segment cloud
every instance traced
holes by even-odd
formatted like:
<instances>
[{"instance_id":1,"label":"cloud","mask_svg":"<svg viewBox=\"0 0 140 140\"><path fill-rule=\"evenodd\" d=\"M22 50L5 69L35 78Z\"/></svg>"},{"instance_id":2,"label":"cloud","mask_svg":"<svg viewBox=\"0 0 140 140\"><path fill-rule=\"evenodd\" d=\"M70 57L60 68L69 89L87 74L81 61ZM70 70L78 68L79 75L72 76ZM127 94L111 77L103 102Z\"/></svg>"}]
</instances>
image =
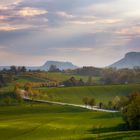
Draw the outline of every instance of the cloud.
<instances>
[{"instance_id":1,"label":"cloud","mask_svg":"<svg viewBox=\"0 0 140 140\"><path fill-rule=\"evenodd\" d=\"M0 16L0 20L3 20L8 18L8 17L1 15Z\"/></svg>"},{"instance_id":2,"label":"cloud","mask_svg":"<svg viewBox=\"0 0 140 140\"><path fill-rule=\"evenodd\" d=\"M58 16L70 19L76 17L71 14L69 14L63 11L59 11L55 13L58 15Z\"/></svg>"},{"instance_id":3,"label":"cloud","mask_svg":"<svg viewBox=\"0 0 140 140\"><path fill-rule=\"evenodd\" d=\"M124 55L128 51L134 50L139 50L140 27L139 23L140 19L140 14L139 6L140 2L137 0L95 0L70 0L72 1L61 0L0 0L0 53L1 51L0 60L0 64L6 63L6 64L15 62L17 64L29 62L34 65L36 63L41 64L47 59L72 61L80 65L87 65L104 66L115 61ZM24 62L24 57L28 58ZM11 57L13 58L11 62Z\"/></svg>"},{"instance_id":4,"label":"cloud","mask_svg":"<svg viewBox=\"0 0 140 140\"><path fill-rule=\"evenodd\" d=\"M41 26L45 26L48 21L47 16L46 18L46 13L47 15L48 11L44 9L40 9L31 7L19 7L13 6L15 7L11 7L7 9L1 9L0 12L1 13L0 16L0 31L7 31L20 30L27 29L31 28L31 29L35 28L37 29L41 27Z\"/></svg>"},{"instance_id":5,"label":"cloud","mask_svg":"<svg viewBox=\"0 0 140 140\"><path fill-rule=\"evenodd\" d=\"M44 14L47 14L49 12L46 10L40 9L28 7L26 7L18 11L18 14L21 16L27 17L26 16L28 17L29 15L29 17L32 16L30 17Z\"/></svg>"},{"instance_id":6,"label":"cloud","mask_svg":"<svg viewBox=\"0 0 140 140\"><path fill-rule=\"evenodd\" d=\"M123 28L118 31L115 32L119 35L126 36L132 36L130 37L136 36L140 36L140 26L130 26L132 27L127 27Z\"/></svg>"},{"instance_id":7,"label":"cloud","mask_svg":"<svg viewBox=\"0 0 140 140\"><path fill-rule=\"evenodd\" d=\"M11 31L20 30L27 29L32 27L34 26L27 25L21 24L23 25L11 25L7 24L6 26L6 24L0 27L0 31Z\"/></svg>"},{"instance_id":8,"label":"cloud","mask_svg":"<svg viewBox=\"0 0 140 140\"><path fill-rule=\"evenodd\" d=\"M101 25L106 24L116 24L122 22L122 20L120 19L96 19L94 20L88 20L90 21L85 20L81 20L77 21L79 20L71 21L69 22L73 24L85 25L89 25L98 24L103 24Z\"/></svg>"},{"instance_id":9,"label":"cloud","mask_svg":"<svg viewBox=\"0 0 140 140\"><path fill-rule=\"evenodd\" d=\"M0 3L0 5L4 5L2 6L7 5L12 5L10 4L14 5L12 4L18 4L22 2L24 0L1 0Z\"/></svg>"}]
</instances>

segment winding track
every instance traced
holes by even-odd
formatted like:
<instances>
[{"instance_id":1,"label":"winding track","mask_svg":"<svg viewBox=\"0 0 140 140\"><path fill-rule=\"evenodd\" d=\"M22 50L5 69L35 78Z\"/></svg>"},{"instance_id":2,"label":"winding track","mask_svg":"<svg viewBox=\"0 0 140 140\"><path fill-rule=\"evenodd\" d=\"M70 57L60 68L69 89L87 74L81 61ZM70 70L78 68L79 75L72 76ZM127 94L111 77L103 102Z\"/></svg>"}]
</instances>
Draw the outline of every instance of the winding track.
<instances>
[{"instance_id":1,"label":"winding track","mask_svg":"<svg viewBox=\"0 0 140 140\"><path fill-rule=\"evenodd\" d=\"M83 105L72 104L68 103L58 102L51 101L43 100L32 99L28 97L24 96L23 95L23 99L27 101L32 101L40 103L44 103L51 104L63 105L77 107L84 108L90 110L99 111L106 112L115 113L120 111L113 110L101 109L94 107L87 106Z\"/></svg>"}]
</instances>

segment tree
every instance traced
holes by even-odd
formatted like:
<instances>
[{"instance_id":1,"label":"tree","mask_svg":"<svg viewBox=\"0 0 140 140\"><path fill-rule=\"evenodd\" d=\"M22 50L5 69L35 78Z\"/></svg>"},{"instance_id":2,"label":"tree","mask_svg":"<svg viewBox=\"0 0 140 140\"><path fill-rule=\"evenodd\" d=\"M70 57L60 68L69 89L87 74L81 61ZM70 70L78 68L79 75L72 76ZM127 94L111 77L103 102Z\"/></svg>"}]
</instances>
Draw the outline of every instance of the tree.
<instances>
[{"instance_id":1,"label":"tree","mask_svg":"<svg viewBox=\"0 0 140 140\"><path fill-rule=\"evenodd\" d=\"M25 91L29 94L28 95L32 97L33 94L32 89L32 84L30 83L26 83L24 86Z\"/></svg>"},{"instance_id":2,"label":"tree","mask_svg":"<svg viewBox=\"0 0 140 140\"><path fill-rule=\"evenodd\" d=\"M120 98L121 97L117 96L113 99L112 104L114 108L115 109L119 109Z\"/></svg>"},{"instance_id":3,"label":"tree","mask_svg":"<svg viewBox=\"0 0 140 140\"><path fill-rule=\"evenodd\" d=\"M63 82L65 86L77 86L79 81L76 80L75 77L72 77L66 81Z\"/></svg>"},{"instance_id":4,"label":"tree","mask_svg":"<svg viewBox=\"0 0 140 140\"><path fill-rule=\"evenodd\" d=\"M73 70L70 71L74 74L88 76L100 76L102 69L93 67L82 67L84 68L80 68Z\"/></svg>"},{"instance_id":5,"label":"tree","mask_svg":"<svg viewBox=\"0 0 140 140\"><path fill-rule=\"evenodd\" d=\"M96 99L92 98L88 101L88 105L92 107L95 105L95 100Z\"/></svg>"},{"instance_id":6,"label":"tree","mask_svg":"<svg viewBox=\"0 0 140 140\"><path fill-rule=\"evenodd\" d=\"M60 72L59 67L58 69L56 65L51 65L49 69L49 72Z\"/></svg>"},{"instance_id":7,"label":"tree","mask_svg":"<svg viewBox=\"0 0 140 140\"><path fill-rule=\"evenodd\" d=\"M88 97L84 97L83 100L83 104L84 102L85 106L87 106L89 101Z\"/></svg>"},{"instance_id":8,"label":"tree","mask_svg":"<svg viewBox=\"0 0 140 140\"><path fill-rule=\"evenodd\" d=\"M93 76L89 76L88 78L87 85L89 85L89 86L93 84L92 77Z\"/></svg>"},{"instance_id":9,"label":"tree","mask_svg":"<svg viewBox=\"0 0 140 140\"><path fill-rule=\"evenodd\" d=\"M14 92L16 99L18 102L19 103L21 103L23 101L20 88L20 84L17 83L14 88Z\"/></svg>"},{"instance_id":10,"label":"tree","mask_svg":"<svg viewBox=\"0 0 140 140\"><path fill-rule=\"evenodd\" d=\"M7 97L4 99L4 103L7 105L10 105L12 101L11 97L7 96L9 97Z\"/></svg>"},{"instance_id":11,"label":"tree","mask_svg":"<svg viewBox=\"0 0 140 140\"><path fill-rule=\"evenodd\" d=\"M116 69L112 68L106 68L102 70L102 79L103 83L108 84L116 83L117 71Z\"/></svg>"},{"instance_id":12,"label":"tree","mask_svg":"<svg viewBox=\"0 0 140 140\"><path fill-rule=\"evenodd\" d=\"M15 66L11 66L10 68L10 72L14 73L12 74L17 74L17 67Z\"/></svg>"},{"instance_id":13,"label":"tree","mask_svg":"<svg viewBox=\"0 0 140 140\"><path fill-rule=\"evenodd\" d=\"M27 71L26 67L24 66L21 67L21 72L23 72L23 73Z\"/></svg>"},{"instance_id":14,"label":"tree","mask_svg":"<svg viewBox=\"0 0 140 140\"><path fill-rule=\"evenodd\" d=\"M112 101L109 101L108 104L108 108L111 109L113 108L113 104Z\"/></svg>"},{"instance_id":15,"label":"tree","mask_svg":"<svg viewBox=\"0 0 140 140\"><path fill-rule=\"evenodd\" d=\"M84 86L85 83L84 83L83 79L80 79L78 83L79 86Z\"/></svg>"},{"instance_id":16,"label":"tree","mask_svg":"<svg viewBox=\"0 0 140 140\"><path fill-rule=\"evenodd\" d=\"M127 96L122 96L121 98L120 96L120 101L118 103L118 109L123 110L123 108L129 104L130 100L131 99Z\"/></svg>"},{"instance_id":17,"label":"tree","mask_svg":"<svg viewBox=\"0 0 140 140\"><path fill-rule=\"evenodd\" d=\"M136 130L140 129L140 95L136 96L138 97L133 98L127 106L125 106L122 112L123 113L123 117L129 129L133 129Z\"/></svg>"},{"instance_id":18,"label":"tree","mask_svg":"<svg viewBox=\"0 0 140 140\"><path fill-rule=\"evenodd\" d=\"M103 103L101 102L100 101L99 106L100 109L103 108Z\"/></svg>"},{"instance_id":19,"label":"tree","mask_svg":"<svg viewBox=\"0 0 140 140\"><path fill-rule=\"evenodd\" d=\"M14 88L14 92L17 92L15 91L19 90L20 86L19 82L18 84L17 82Z\"/></svg>"},{"instance_id":20,"label":"tree","mask_svg":"<svg viewBox=\"0 0 140 140\"><path fill-rule=\"evenodd\" d=\"M3 75L1 73L0 78L0 87L4 86L5 84L5 80Z\"/></svg>"}]
</instances>

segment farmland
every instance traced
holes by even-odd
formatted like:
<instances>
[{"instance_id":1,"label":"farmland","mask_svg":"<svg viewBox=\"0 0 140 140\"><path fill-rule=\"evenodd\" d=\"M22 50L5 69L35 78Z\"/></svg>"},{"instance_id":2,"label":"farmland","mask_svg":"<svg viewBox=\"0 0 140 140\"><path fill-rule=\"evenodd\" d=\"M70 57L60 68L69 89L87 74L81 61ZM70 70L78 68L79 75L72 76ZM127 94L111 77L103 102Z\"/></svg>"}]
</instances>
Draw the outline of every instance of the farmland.
<instances>
[{"instance_id":1,"label":"farmland","mask_svg":"<svg viewBox=\"0 0 140 140\"><path fill-rule=\"evenodd\" d=\"M0 139L5 140L47 140L45 139L54 140L90 140L94 139L105 140L118 140L122 139L127 140L137 140L140 136L140 131L131 131L126 129L125 123L122 117L121 113L116 113L98 112L71 106L52 105L46 104L41 104L30 102L23 102L19 104L14 98L13 93L15 84L19 82L23 89L25 83L38 83L47 82L47 78L25 75L17 76L15 80L11 83L4 87L0 88L0 104L1 102L0 111ZM67 87L54 87L50 88L46 87L33 88L33 91L38 91L42 95L41 98L45 100L65 102L68 103L83 104L82 99L86 96L90 98L95 97L97 105L100 102L106 103L112 99L117 96L125 96L129 94L134 91L140 91L140 84L125 84L123 85L103 85ZM3 104L5 97L10 97L8 96L12 97L12 101L10 105Z\"/></svg>"},{"instance_id":2,"label":"farmland","mask_svg":"<svg viewBox=\"0 0 140 140\"><path fill-rule=\"evenodd\" d=\"M93 112L78 108L65 106L49 105L41 105L37 104L37 105L33 104L31 105L27 104L29 105L5 107L1 108L0 109L0 139L7 140L43 140L47 139L52 140L82 140L99 139L103 140L110 139L117 139L115 140L122 139L129 140L130 138L133 140L137 140L140 135L139 131L125 131L125 127L124 129L123 124L124 123L119 113L116 114L99 112Z\"/></svg>"}]
</instances>

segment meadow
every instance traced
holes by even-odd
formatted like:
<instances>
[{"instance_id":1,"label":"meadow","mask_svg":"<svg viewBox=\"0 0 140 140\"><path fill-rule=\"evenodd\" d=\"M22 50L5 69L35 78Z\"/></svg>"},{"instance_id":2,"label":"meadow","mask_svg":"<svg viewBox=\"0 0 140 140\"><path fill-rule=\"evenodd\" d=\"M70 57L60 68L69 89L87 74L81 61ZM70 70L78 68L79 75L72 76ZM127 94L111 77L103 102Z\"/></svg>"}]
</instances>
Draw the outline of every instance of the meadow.
<instances>
[{"instance_id":1,"label":"meadow","mask_svg":"<svg viewBox=\"0 0 140 140\"><path fill-rule=\"evenodd\" d=\"M39 104L22 102L21 104L18 104L16 100L12 98L12 104L8 106L3 104L4 98L8 96L12 97L14 86L17 82L23 85L28 82L37 83L46 82L47 78L46 79L34 76L24 75L16 77L16 80L6 86L7 87L0 88L0 140L98 140L138 140L140 136L140 131L128 131L125 126L122 118L121 113L117 113L97 112L75 107L67 106L54 105L44 104ZM99 102L103 102L105 103L113 99L114 97L119 96L129 95L132 91L140 91L140 84L129 84L125 85L99 85L93 86L75 87L71 87L55 88L57 87L49 88L35 88L32 90L39 90L42 94L41 98L49 100L65 102L69 103L82 104L83 97L95 98L97 103Z\"/></svg>"},{"instance_id":2,"label":"meadow","mask_svg":"<svg viewBox=\"0 0 140 140\"><path fill-rule=\"evenodd\" d=\"M53 81L62 82L71 78L72 77L74 77L78 80L83 79L84 82L87 82L88 78L88 76L84 76L71 74L64 72L38 72L36 73L29 73L25 74L28 76L37 77L44 79L47 79ZM101 77L92 77L93 82L99 82L100 78Z\"/></svg>"},{"instance_id":3,"label":"meadow","mask_svg":"<svg viewBox=\"0 0 140 140\"><path fill-rule=\"evenodd\" d=\"M4 107L0 107L0 139L3 140L59 140L92 140L96 139L103 140L118 140L122 139L127 140L137 140L140 135L140 131L126 131L123 125L123 121L119 113L112 113L94 112L83 109L73 107L53 105L33 104L26 105L16 106Z\"/></svg>"},{"instance_id":4,"label":"meadow","mask_svg":"<svg viewBox=\"0 0 140 140\"><path fill-rule=\"evenodd\" d=\"M39 92L40 90L43 94L42 98L44 99L56 101L65 102L70 103L81 104L83 103L82 100L84 97L88 97L90 98L94 97L97 103L101 102L106 103L109 101L111 101L117 96L126 96L136 91L140 91L140 84L128 84L124 85L100 85L92 86L76 87L72 87L54 88L39 88Z\"/></svg>"}]
</instances>

